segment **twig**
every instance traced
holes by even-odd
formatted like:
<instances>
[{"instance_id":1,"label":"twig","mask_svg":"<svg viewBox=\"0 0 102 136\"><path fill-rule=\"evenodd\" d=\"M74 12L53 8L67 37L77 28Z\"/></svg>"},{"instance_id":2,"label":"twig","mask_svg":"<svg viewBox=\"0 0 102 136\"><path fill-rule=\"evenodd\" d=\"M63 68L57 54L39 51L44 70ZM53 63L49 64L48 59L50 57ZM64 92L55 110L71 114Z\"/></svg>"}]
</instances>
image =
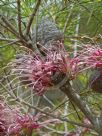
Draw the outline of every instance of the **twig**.
<instances>
[{"instance_id":1,"label":"twig","mask_svg":"<svg viewBox=\"0 0 102 136\"><path fill-rule=\"evenodd\" d=\"M68 102L68 98L67 100L65 100L62 102L56 107L50 112L52 113L53 112L63 105L67 102Z\"/></svg>"},{"instance_id":2,"label":"twig","mask_svg":"<svg viewBox=\"0 0 102 136\"><path fill-rule=\"evenodd\" d=\"M0 2L4 3L0 5L0 6L4 7L3 6L11 5L11 4L15 7L17 6L14 6L16 2L6 2L8 1L5 2L2 0Z\"/></svg>"},{"instance_id":3,"label":"twig","mask_svg":"<svg viewBox=\"0 0 102 136\"><path fill-rule=\"evenodd\" d=\"M0 31L0 35L2 35L2 37L6 37L5 36L3 33L3 32Z\"/></svg>"},{"instance_id":4,"label":"twig","mask_svg":"<svg viewBox=\"0 0 102 136\"><path fill-rule=\"evenodd\" d=\"M92 41L92 38L87 36L64 36L64 38L66 38L70 39L70 38L79 40L88 39Z\"/></svg>"},{"instance_id":5,"label":"twig","mask_svg":"<svg viewBox=\"0 0 102 136\"><path fill-rule=\"evenodd\" d=\"M43 95L43 97L45 100L46 101L53 107L55 107L55 105L49 98L48 99L46 95Z\"/></svg>"},{"instance_id":6,"label":"twig","mask_svg":"<svg viewBox=\"0 0 102 136\"><path fill-rule=\"evenodd\" d=\"M16 43L20 41L18 40L14 40L16 41L13 41L5 45L1 46L0 47L0 48L4 48L5 47Z\"/></svg>"},{"instance_id":7,"label":"twig","mask_svg":"<svg viewBox=\"0 0 102 136\"><path fill-rule=\"evenodd\" d=\"M12 42L19 41L18 39L14 39L4 38L0 37L0 41L7 41L8 43L8 41Z\"/></svg>"},{"instance_id":8,"label":"twig","mask_svg":"<svg viewBox=\"0 0 102 136\"><path fill-rule=\"evenodd\" d=\"M12 84L9 84L9 88L10 86L9 91L11 90L12 93L13 88ZM7 75L6 70L4 68L4 73L6 77ZM10 81L9 77L6 78L8 84Z\"/></svg>"},{"instance_id":9,"label":"twig","mask_svg":"<svg viewBox=\"0 0 102 136\"><path fill-rule=\"evenodd\" d=\"M80 121L81 119L80 115L79 115L77 110L75 106L72 101L70 101L72 105L72 106L76 113L79 119Z\"/></svg>"},{"instance_id":10,"label":"twig","mask_svg":"<svg viewBox=\"0 0 102 136\"><path fill-rule=\"evenodd\" d=\"M45 126L43 127L49 130L53 132L51 133L57 133L55 134L63 135L67 133L66 131L59 131L55 129L51 128L47 126Z\"/></svg>"},{"instance_id":11,"label":"twig","mask_svg":"<svg viewBox=\"0 0 102 136\"><path fill-rule=\"evenodd\" d=\"M68 107L69 103L67 103L69 102L65 103L64 108L64 115L65 117L68 113ZM68 126L67 122L64 122L65 133L66 132L68 132Z\"/></svg>"},{"instance_id":12,"label":"twig","mask_svg":"<svg viewBox=\"0 0 102 136\"><path fill-rule=\"evenodd\" d=\"M39 7L41 2L41 0L37 0L37 2L36 6L33 11L28 21L27 27L26 30L25 35L29 35L30 29L31 26L34 18Z\"/></svg>"},{"instance_id":13,"label":"twig","mask_svg":"<svg viewBox=\"0 0 102 136\"><path fill-rule=\"evenodd\" d=\"M74 5L73 3L70 10L70 11L68 15L63 29L63 33L65 33L67 27L72 14L73 9Z\"/></svg>"}]
</instances>

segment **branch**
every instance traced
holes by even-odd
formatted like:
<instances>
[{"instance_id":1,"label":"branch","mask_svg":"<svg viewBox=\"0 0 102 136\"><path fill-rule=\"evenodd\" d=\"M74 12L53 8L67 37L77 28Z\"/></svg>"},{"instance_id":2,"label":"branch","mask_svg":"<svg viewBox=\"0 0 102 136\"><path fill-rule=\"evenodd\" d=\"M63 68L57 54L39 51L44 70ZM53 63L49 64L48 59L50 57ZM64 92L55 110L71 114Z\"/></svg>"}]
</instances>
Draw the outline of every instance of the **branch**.
<instances>
[{"instance_id":1,"label":"branch","mask_svg":"<svg viewBox=\"0 0 102 136\"><path fill-rule=\"evenodd\" d=\"M75 91L71 86L68 80L61 88L60 86L61 91L65 93L69 99L75 103L78 107L86 116L90 121L93 125L94 124L96 119L96 117L95 117L90 109L87 104L83 101L82 100L79 94L76 92Z\"/></svg>"},{"instance_id":2,"label":"branch","mask_svg":"<svg viewBox=\"0 0 102 136\"><path fill-rule=\"evenodd\" d=\"M9 31L10 29L12 33L15 34L19 39L19 34L13 26L6 18L2 17L1 18L2 20L6 25L9 29Z\"/></svg>"},{"instance_id":3,"label":"branch","mask_svg":"<svg viewBox=\"0 0 102 136\"><path fill-rule=\"evenodd\" d=\"M0 30L0 35L2 35L2 37L5 37L4 33L1 31Z\"/></svg>"},{"instance_id":4,"label":"branch","mask_svg":"<svg viewBox=\"0 0 102 136\"><path fill-rule=\"evenodd\" d=\"M25 46L31 49L31 45L32 46L30 42L23 36L24 37L20 37L18 32L17 32L13 26L8 20L3 17L1 17L2 21L6 24L4 25L0 22L1 25L5 28L5 27L12 33L19 39L20 39L20 41L23 45L24 46ZM7 26L5 26L5 25L6 25Z\"/></svg>"},{"instance_id":5,"label":"branch","mask_svg":"<svg viewBox=\"0 0 102 136\"><path fill-rule=\"evenodd\" d=\"M4 24L0 22L1 27L2 26L11 32L11 33L15 35L15 33L6 25L8 24L4 25Z\"/></svg>"},{"instance_id":6,"label":"branch","mask_svg":"<svg viewBox=\"0 0 102 136\"><path fill-rule=\"evenodd\" d=\"M25 34L28 35L29 35L30 29L31 26L34 18L39 7L41 2L41 0L37 0L37 2L36 6L33 11L28 21L28 22Z\"/></svg>"},{"instance_id":7,"label":"branch","mask_svg":"<svg viewBox=\"0 0 102 136\"><path fill-rule=\"evenodd\" d=\"M18 23L19 33L22 38L23 33L22 35L21 22L22 22L21 19L21 1L19 0L17 0L18 13Z\"/></svg>"}]
</instances>

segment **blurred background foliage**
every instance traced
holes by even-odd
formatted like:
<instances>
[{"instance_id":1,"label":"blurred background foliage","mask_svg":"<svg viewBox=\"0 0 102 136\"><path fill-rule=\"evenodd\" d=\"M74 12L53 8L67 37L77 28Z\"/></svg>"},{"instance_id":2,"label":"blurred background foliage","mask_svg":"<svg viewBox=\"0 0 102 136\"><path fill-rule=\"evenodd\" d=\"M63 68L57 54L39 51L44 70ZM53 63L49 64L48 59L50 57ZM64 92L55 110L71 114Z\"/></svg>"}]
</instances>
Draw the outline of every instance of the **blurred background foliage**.
<instances>
[{"instance_id":1,"label":"blurred background foliage","mask_svg":"<svg viewBox=\"0 0 102 136\"><path fill-rule=\"evenodd\" d=\"M84 44L97 44L101 45L102 41L102 1L100 0L42 0L41 3L40 7L33 22L30 32L30 36L31 35L35 25L44 17L46 17L51 18L64 33L65 39L65 43L66 49L72 51L76 52L79 45L80 47ZM17 40L16 36L11 33L6 27L1 18L3 17L9 20L13 26L18 32L17 9L17 4L16 0L0 0L0 79L1 81L5 72L3 69L4 66L14 58L15 58L15 54L21 50L19 47L19 43L15 44L15 40ZM91 72L92 71L88 71L88 74L87 72L79 75L73 82L73 86L78 90L84 100L88 102L91 107L91 108L95 109L95 111L98 115L100 110L102 110L102 97L100 94L94 93L89 89L88 83L88 79ZM21 7L22 27L23 34L25 31L28 19L32 12L34 5L35 7L36 0L21 0ZM73 111L75 110L71 104L68 109L70 114L69 113L68 118L75 120L76 120L77 113ZM68 126L70 130L74 130L76 126L70 125ZM60 128L63 130L65 126L61 125L63 126L56 127L56 130ZM59 106L59 101L55 101L55 105ZM83 116L81 112L79 110L80 117L82 118ZM63 107L60 107L60 110L63 111ZM88 136L94 135L96 134L88 134ZM8 40L3 40L3 38L5 38ZM0 91L0 94L2 94L2 91ZM6 82L3 83L6 84Z\"/></svg>"}]
</instances>

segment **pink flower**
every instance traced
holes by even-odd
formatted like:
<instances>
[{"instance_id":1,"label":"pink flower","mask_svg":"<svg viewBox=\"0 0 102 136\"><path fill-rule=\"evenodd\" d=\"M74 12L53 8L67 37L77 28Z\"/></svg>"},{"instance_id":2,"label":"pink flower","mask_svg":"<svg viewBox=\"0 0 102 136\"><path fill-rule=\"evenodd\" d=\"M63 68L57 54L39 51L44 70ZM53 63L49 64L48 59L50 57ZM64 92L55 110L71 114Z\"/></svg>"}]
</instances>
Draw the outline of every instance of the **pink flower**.
<instances>
[{"instance_id":1,"label":"pink flower","mask_svg":"<svg viewBox=\"0 0 102 136\"><path fill-rule=\"evenodd\" d=\"M88 46L86 46L78 53L76 57L72 59L71 63L72 69L74 69L73 71L77 73L81 72L88 69L95 68L101 68L102 66L102 49L98 46L86 45Z\"/></svg>"},{"instance_id":2,"label":"pink flower","mask_svg":"<svg viewBox=\"0 0 102 136\"><path fill-rule=\"evenodd\" d=\"M35 115L25 114L19 115L21 114L16 114L15 119L11 125L9 126L8 131L8 132L10 135L21 134L21 132L25 134L30 133L32 133L33 130L36 130L40 128L44 127L49 124L51 124L54 123L52 124L60 123L62 122L57 119L48 119L44 121L40 122L39 118L42 116L39 114Z\"/></svg>"},{"instance_id":3,"label":"pink flower","mask_svg":"<svg viewBox=\"0 0 102 136\"><path fill-rule=\"evenodd\" d=\"M37 129L41 127L40 126L37 122L38 119L37 116L32 116L28 114L21 115L17 114L16 115L14 122L10 125L8 129L8 133L12 135L17 134L21 134L19 133L23 132L23 130L27 132L25 133L29 132L32 132L33 129Z\"/></svg>"},{"instance_id":4,"label":"pink flower","mask_svg":"<svg viewBox=\"0 0 102 136\"><path fill-rule=\"evenodd\" d=\"M0 135L6 135L7 130L6 123L6 122L0 119Z\"/></svg>"},{"instance_id":5,"label":"pink flower","mask_svg":"<svg viewBox=\"0 0 102 136\"><path fill-rule=\"evenodd\" d=\"M3 136L8 134L7 131L7 130L10 124L11 126L12 123L14 118L14 114L11 110L9 107L8 109L8 107L4 102L0 101L0 135L2 135Z\"/></svg>"}]
</instances>

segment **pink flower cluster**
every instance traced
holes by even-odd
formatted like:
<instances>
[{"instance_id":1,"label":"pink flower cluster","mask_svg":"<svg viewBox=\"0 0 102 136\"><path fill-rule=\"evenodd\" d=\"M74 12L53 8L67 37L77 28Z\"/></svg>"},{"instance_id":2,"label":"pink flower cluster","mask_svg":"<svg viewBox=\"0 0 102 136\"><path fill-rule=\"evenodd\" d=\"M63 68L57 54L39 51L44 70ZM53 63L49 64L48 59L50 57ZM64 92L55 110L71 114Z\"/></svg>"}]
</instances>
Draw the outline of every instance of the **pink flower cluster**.
<instances>
[{"instance_id":1,"label":"pink flower cluster","mask_svg":"<svg viewBox=\"0 0 102 136\"><path fill-rule=\"evenodd\" d=\"M48 87L49 87L53 85L52 80L53 75L58 72L66 75L67 74L69 74L69 77L74 77L79 73L87 69L91 68L102 67L102 49L98 46L86 45L83 49L79 51L77 56L72 58L71 58L69 54L65 51L64 46L62 43L58 43L58 45L54 47L54 46L46 51L46 56L42 58L43 57L39 54L33 54L33 53L21 55L23 56L15 60L16 61L12 63L12 69L13 73L16 73L21 80L21 82L26 84L28 86L32 87L35 91L37 94L42 95L46 89Z\"/></svg>"},{"instance_id":2,"label":"pink flower cluster","mask_svg":"<svg viewBox=\"0 0 102 136\"><path fill-rule=\"evenodd\" d=\"M60 46L58 49L54 48L50 49L49 50L46 55L45 57L42 57L38 54L35 55L31 54L26 54L19 58L15 60L16 61L12 63L12 69L13 73L16 73L20 78L22 83L23 81L23 84L25 80L26 84L27 85L31 87L35 90L37 94L41 95L45 91L47 87L49 87L53 85L51 77L57 72L61 73L66 74L70 66L70 59L67 52L66 53L65 49Z\"/></svg>"},{"instance_id":3,"label":"pink flower cluster","mask_svg":"<svg viewBox=\"0 0 102 136\"><path fill-rule=\"evenodd\" d=\"M40 128L42 128L52 123L54 124L59 123L60 123L62 122L57 119L47 119L49 118L45 119L43 117L42 121L41 118L45 115L37 113L36 115L32 115L27 113L26 114L22 114L20 111L20 109L15 109L11 110L6 104L3 103L5 102L0 101L0 136L10 136L14 135L19 136L22 134L27 135L27 134L29 135L33 133L33 130L37 130L36 131Z\"/></svg>"},{"instance_id":4,"label":"pink flower cluster","mask_svg":"<svg viewBox=\"0 0 102 136\"><path fill-rule=\"evenodd\" d=\"M75 58L73 58L70 64L71 64L73 70L76 74L83 71L88 69L92 68L96 69L94 68L102 68L102 49L97 45L98 46L87 45L85 46L84 47L78 54Z\"/></svg>"},{"instance_id":5,"label":"pink flower cluster","mask_svg":"<svg viewBox=\"0 0 102 136\"><path fill-rule=\"evenodd\" d=\"M22 132L20 131L26 130L26 132L27 132L31 131L30 132L34 129L36 129L40 127L41 126L37 123L39 115L38 117L38 115L34 116L32 116L28 114L23 114L25 115L19 114L21 113L16 110L17 109L12 110L5 104L1 101L0 104L0 136L14 135L19 134Z\"/></svg>"},{"instance_id":6,"label":"pink flower cluster","mask_svg":"<svg viewBox=\"0 0 102 136\"><path fill-rule=\"evenodd\" d=\"M93 47L95 48L90 47L89 50L88 57L89 55L88 62L87 64L93 67L99 68L97 67L102 67L102 49L99 47Z\"/></svg>"},{"instance_id":7,"label":"pink flower cluster","mask_svg":"<svg viewBox=\"0 0 102 136\"><path fill-rule=\"evenodd\" d=\"M59 121L58 119L48 119L47 117L46 121L44 118L43 121L40 121L40 118L45 115L41 114L39 114L39 113L35 115L27 114L29 113L23 114L20 113L20 109L18 110L14 109L12 110L5 104L1 101L0 102L0 136L5 136L10 135L8 136L14 135L12 136L16 135L19 136L22 134L20 133L27 135L25 134L30 134L34 131L32 130L36 130L45 126L51 123L55 124L60 122Z\"/></svg>"}]
</instances>

